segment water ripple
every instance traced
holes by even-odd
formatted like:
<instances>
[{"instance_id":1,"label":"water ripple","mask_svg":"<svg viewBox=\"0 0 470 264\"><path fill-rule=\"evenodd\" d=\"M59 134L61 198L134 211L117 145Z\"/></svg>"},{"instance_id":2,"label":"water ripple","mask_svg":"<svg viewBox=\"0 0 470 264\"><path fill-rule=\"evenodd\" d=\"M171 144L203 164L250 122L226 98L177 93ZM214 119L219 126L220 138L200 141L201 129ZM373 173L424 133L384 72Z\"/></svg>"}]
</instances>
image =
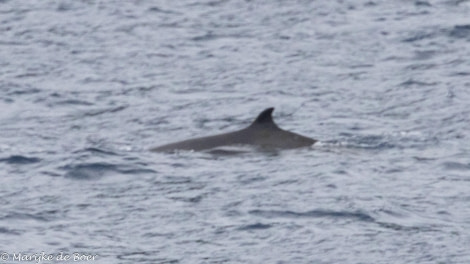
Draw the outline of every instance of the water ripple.
<instances>
[{"instance_id":1,"label":"water ripple","mask_svg":"<svg viewBox=\"0 0 470 264\"><path fill-rule=\"evenodd\" d=\"M272 225L268 224L256 223L254 224L246 225L239 228L238 229L238 230L243 231L257 230L268 229L272 227Z\"/></svg>"},{"instance_id":2,"label":"water ripple","mask_svg":"<svg viewBox=\"0 0 470 264\"><path fill-rule=\"evenodd\" d=\"M470 24L467 24L463 25L457 25L452 28L449 33L450 37L459 38L464 38L468 40L470 40Z\"/></svg>"},{"instance_id":3,"label":"water ripple","mask_svg":"<svg viewBox=\"0 0 470 264\"><path fill-rule=\"evenodd\" d=\"M19 230L12 229L1 227L0 228L0 232L1 234L10 235L19 235L23 232L17 231Z\"/></svg>"},{"instance_id":4,"label":"water ripple","mask_svg":"<svg viewBox=\"0 0 470 264\"><path fill-rule=\"evenodd\" d=\"M68 165L61 168L61 169L66 170L65 177L70 178L81 180L98 179L106 175L118 172L117 166L113 164L101 163L84 163L82 164L72 165Z\"/></svg>"},{"instance_id":5,"label":"water ripple","mask_svg":"<svg viewBox=\"0 0 470 264\"><path fill-rule=\"evenodd\" d=\"M20 155L12 155L12 156L5 158L0 159L0 162L4 162L10 164L14 164L23 165L36 163L41 161L41 159L40 158L32 157L28 157Z\"/></svg>"},{"instance_id":6,"label":"water ripple","mask_svg":"<svg viewBox=\"0 0 470 264\"><path fill-rule=\"evenodd\" d=\"M354 219L367 222L373 222L376 220L371 216L362 212L335 211L325 210L315 210L304 212L285 211L267 210L252 210L248 212L254 215L263 217L268 218L312 218L329 217L337 219Z\"/></svg>"},{"instance_id":7,"label":"water ripple","mask_svg":"<svg viewBox=\"0 0 470 264\"><path fill-rule=\"evenodd\" d=\"M444 162L443 165L446 170L466 171L468 170L470 170L470 163L466 163L452 162Z\"/></svg>"}]
</instances>

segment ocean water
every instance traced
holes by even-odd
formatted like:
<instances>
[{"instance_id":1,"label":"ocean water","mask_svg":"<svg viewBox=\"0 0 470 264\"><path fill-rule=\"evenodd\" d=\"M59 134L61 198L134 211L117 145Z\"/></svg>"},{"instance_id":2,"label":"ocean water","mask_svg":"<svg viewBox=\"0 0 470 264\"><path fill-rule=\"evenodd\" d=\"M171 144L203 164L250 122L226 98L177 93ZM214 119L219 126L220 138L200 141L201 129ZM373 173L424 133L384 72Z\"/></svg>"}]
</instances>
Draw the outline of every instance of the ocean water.
<instances>
[{"instance_id":1,"label":"ocean water","mask_svg":"<svg viewBox=\"0 0 470 264\"><path fill-rule=\"evenodd\" d=\"M444 0L412 1L345 1L270 1L185 1L1 0L0 5L0 249L0 263L376 263L470 263L470 40L470 1ZM266 107L275 107L274 118L280 127L321 141L311 148L264 153L256 151L235 155L183 152L174 154L152 153L149 148L182 139L215 134L244 128Z\"/></svg>"}]
</instances>

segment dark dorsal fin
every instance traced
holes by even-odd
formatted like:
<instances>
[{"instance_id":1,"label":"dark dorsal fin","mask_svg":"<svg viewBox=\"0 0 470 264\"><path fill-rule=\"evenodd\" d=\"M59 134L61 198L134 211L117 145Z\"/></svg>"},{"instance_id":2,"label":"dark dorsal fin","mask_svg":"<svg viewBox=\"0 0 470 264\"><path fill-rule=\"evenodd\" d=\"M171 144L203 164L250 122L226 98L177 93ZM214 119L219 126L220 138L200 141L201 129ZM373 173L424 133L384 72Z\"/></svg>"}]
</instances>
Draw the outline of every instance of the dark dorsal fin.
<instances>
[{"instance_id":1,"label":"dark dorsal fin","mask_svg":"<svg viewBox=\"0 0 470 264\"><path fill-rule=\"evenodd\" d=\"M261 112L256 119L252 124L253 125L272 125L276 126L272 118L272 112L274 111L274 107L270 107Z\"/></svg>"}]
</instances>

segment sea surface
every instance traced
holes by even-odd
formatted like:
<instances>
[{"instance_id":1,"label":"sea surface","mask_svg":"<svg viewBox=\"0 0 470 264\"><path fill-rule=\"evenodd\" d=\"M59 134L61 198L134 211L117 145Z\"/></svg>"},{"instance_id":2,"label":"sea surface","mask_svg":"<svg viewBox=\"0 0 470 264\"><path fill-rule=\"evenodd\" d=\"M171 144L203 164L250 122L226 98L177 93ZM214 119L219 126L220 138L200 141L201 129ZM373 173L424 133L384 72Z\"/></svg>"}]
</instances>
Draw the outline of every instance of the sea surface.
<instances>
[{"instance_id":1,"label":"sea surface","mask_svg":"<svg viewBox=\"0 0 470 264\"><path fill-rule=\"evenodd\" d=\"M148 1L86 0L0 0L0 263L289 263L407 264L414 263L469 264L470 258L470 0L319 0L315 1L259 0ZM266 107L275 107L274 120L281 128L320 140L311 148L265 152L255 150L235 155L219 155L203 152L152 153L149 148L183 139L232 131L246 127Z\"/></svg>"}]
</instances>

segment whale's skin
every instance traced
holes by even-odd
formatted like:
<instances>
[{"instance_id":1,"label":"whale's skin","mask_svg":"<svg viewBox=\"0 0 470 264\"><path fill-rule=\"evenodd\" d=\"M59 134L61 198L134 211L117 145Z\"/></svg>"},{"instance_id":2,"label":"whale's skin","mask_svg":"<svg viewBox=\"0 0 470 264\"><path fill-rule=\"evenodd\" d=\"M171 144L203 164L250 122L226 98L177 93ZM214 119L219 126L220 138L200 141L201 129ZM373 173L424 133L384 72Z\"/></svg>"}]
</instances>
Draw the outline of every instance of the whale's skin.
<instances>
[{"instance_id":1,"label":"whale's skin","mask_svg":"<svg viewBox=\"0 0 470 264\"><path fill-rule=\"evenodd\" d=\"M237 145L249 145L266 149L289 149L312 146L317 140L284 130L278 127L274 122L272 118L272 113L275 108L268 108L261 112L255 121L249 126L243 129L232 132L215 135L211 136L196 138L168 144L153 148L150 150L157 152L166 152L180 150L185 150L200 151L224 146Z\"/></svg>"}]
</instances>

